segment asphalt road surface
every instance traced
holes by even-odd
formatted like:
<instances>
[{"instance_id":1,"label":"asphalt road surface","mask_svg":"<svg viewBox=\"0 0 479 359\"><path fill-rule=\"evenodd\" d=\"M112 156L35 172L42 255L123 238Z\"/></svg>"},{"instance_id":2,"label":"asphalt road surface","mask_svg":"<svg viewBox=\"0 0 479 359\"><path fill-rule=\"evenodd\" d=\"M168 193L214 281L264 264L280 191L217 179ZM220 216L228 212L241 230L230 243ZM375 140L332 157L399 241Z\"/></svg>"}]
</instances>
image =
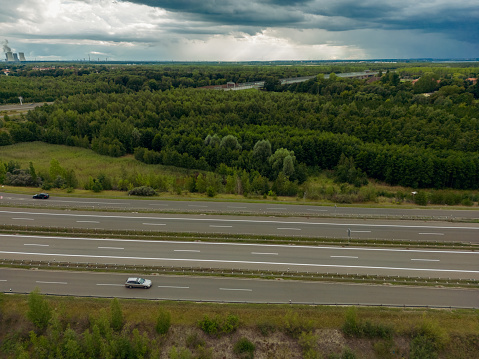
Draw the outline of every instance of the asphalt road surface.
<instances>
[{"instance_id":1,"label":"asphalt road surface","mask_svg":"<svg viewBox=\"0 0 479 359\"><path fill-rule=\"evenodd\" d=\"M0 223L11 225L55 227L120 230L131 230L198 233L220 233L231 234L289 236L332 238L345 238L391 240L404 240L442 242L457 242L479 244L479 223L456 223L436 221L391 220L328 218L231 216L211 215L192 215L121 213L68 211L41 209L28 209L0 208Z\"/></svg>"},{"instance_id":2,"label":"asphalt road surface","mask_svg":"<svg viewBox=\"0 0 479 359\"><path fill-rule=\"evenodd\" d=\"M0 258L38 261L83 263L99 263L114 266L129 265L164 266L245 270L261 270L324 273L357 274L367 275L479 280L479 252L469 251L352 247L252 244L158 241L90 238L82 238L0 234Z\"/></svg>"},{"instance_id":3,"label":"asphalt road surface","mask_svg":"<svg viewBox=\"0 0 479 359\"><path fill-rule=\"evenodd\" d=\"M295 216L324 217L370 217L382 219L393 218L440 220L462 219L467 220L479 220L479 210L475 209L465 210L449 209L400 209L333 206L296 205L279 203L220 202L212 201L174 201L151 199L144 200L134 199L112 199L61 197L51 197L47 200L33 200L32 196L26 195L6 193L0 193L0 205L19 206L31 206L41 208L58 208L89 209L133 211L151 211L167 213L198 213L266 215Z\"/></svg>"},{"instance_id":4,"label":"asphalt road surface","mask_svg":"<svg viewBox=\"0 0 479 359\"><path fill-rule=\"evenodd\" d=\"M175 276L144 276L154 282L151 289L128 289L123 286L128 274L99 273L52 271L39 271L0 268L0 292L29 293L37 287L44 294L125 298L140 298L154 300L172 300L259 303L277 303L339 305L369 305L479 308L479 290L373 285L364 285L290 281L274 281Z\"/></svg>"}]
</instances>

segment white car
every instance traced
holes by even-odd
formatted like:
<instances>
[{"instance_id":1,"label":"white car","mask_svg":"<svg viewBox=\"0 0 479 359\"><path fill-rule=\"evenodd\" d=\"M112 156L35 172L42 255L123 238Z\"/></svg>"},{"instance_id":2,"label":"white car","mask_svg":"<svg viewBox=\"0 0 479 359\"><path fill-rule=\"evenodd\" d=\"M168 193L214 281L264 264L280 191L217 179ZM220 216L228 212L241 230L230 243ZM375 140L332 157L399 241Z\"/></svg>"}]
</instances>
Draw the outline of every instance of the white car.
<instances>
[{"instance_id":1,"label":"white car","mask_svg":"<svg viewBox=\"0 0 479 359\"><path fill-rule=\"evenodd\" d=\"M130 288L142 288L146 289L151 287L152 283L152 281L147 279L136 277L129 277L125 283L125 287Z\"/></svg>"}]
</instances>

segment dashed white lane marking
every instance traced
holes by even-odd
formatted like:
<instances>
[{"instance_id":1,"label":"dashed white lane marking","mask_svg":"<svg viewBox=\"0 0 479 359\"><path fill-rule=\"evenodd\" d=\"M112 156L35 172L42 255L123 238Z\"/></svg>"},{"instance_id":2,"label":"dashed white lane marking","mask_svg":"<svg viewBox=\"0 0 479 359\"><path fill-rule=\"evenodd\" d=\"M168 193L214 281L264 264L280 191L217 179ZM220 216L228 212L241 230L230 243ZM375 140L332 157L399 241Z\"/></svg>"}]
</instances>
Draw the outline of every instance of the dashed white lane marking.
<instances>
[{"instance_id":1,"label":"dashed white lane marking","mask_svg":"<svg viewBox=\"0 0 479 359\"><path fill-rule=\"evenodd\" d=\"M188 205L188 207L193 207L202 208L206 208L209 206L205 205Z\"/></svg>"},{"instance_id":2,"label":"dashed white lane marking","mask_svg":"<svg viewBox=\"0 0 479 359\"><path fill-rule=\"evenodd\" d=\"M441 233L419 233L419 235L437 235L442 236L445 234Z\"/></svg>"},{"instance_id":3,"label":"dashed white lane marking","mask_svg":"<svg viewBox=\"0 0 479 359\"><path fill-rule=\"evenodd\" d=\"M36 281L36 283L45 284L60 284L65 285L69 283L65 282L57 282L41 281Z\"/></svg>"},{"instance_id":4,"label":"dashed white lane marking","mask_svg":"<svg viewBox=\"0 0 479 359\"><path fill-rule=\"evenodd\" d=\"M361 231L351 230L351 233L371 233L371 231Z\"/></svg>"},{"instance_id":5,"label":"dashed white lane marking","mask_svg":"<svg viewBox=\"0 0 479 359\"><path fill-rule=\"evenodd\" d=\"M30 244L26 243L26 244L23 245L26 246L34 246L45 247L49 247L49 245L43 244Z\"/></svg>"},{"instance_id":6,"label":"dashed white lane marking","mask_svg":"<svg viewBox=\"0 0 479 359\"><path fill-rule=\"evenodd\" d=\"M161 223L141 223L144 225L159 226L164 226L167 224Z\"/></svg>"},{"instance_id":7,"label":"dashed white lane marking","mask_svg":"<svg viewBox=\"0 0 479 359\"><path fill-rule=\"evenodd\" d=\"M232 226L218 225L209 225L209 227L214 228L232 228Z\"/></svg>"},{"instance_id":8,"label":"dashed white lane marking","mask_svg":"<svg viewBox=\"0 0 479 359\"><path fill-rule=\"evenodd\" d=\"M167 207L169 205L167 204L149 204L149 206L163 206Z\"/></svg>"},{"instance_id":9,"label":"dashed white lane marking","mask_svg":"<svg viewBox=\"0 0 479 359\"><path fill-rule=\"evenodd\" d=\"M97 224L101 222L97 221L82 221L78 220L75 222L80 223L95 223Z\"/></svg>"},{"instance_id":10,"label":"dashed white lane marking","mask_svg":"<svg viewBox=\"0 0 479 359\"><path fill-rule=\"evenodd\" d=\"M238 209L245 209L248 207L234 206L227 206L227 208Z\"/></svg>"},{"instance_id":11,"label":"dashed white lane marking","mask_svg":"<svg viewBox=\"0 0 479 359\"><path fill-rule=\"evenodd\" d=\"M309 211L322 212L326 212L329 210L321 209L307 209Z\"/></svg>"},{"instance_id":12,"label":"dashed white lane marking","mask_svg":"<svg viewBox=\"0 0 479 359\"><path fill-rule=\"evenodd\" d=\"M269 210L286 210L286 208L279 208L273 207L275 208L272 207L270 208L266 208Z\"/></svg>"},{"instance_id":13,"label":"dashed white lane marking","mask_svg":"<svg viewBox=\"0 0 479 359\"><path fill-rule=\"evenodd\" d=\"M343 258L354 259L358 259L358 257L356 256L329 256L332 258Z\"/></svg>"},{"instance_id":14,"label":"dashed white lane marking","mask_svg":"<svg viewBox=\"0 0 479 359\"><path fill-rule=\"evenodd\" d=\"M18 218L12 218L12 220L27 220L32 221L35 219L29 218L20 218L16 217Z\"/></svg>"},{"instance_id":15,"label":"dashed white lane marking","mask_svg":"<svg viewBox=\"0 0 479 359\"><path fill-rule=\"evenodd\" d=\"M441 260L437 259L411 259L411 261L421 261L434 262L438 262Z\"/></svg>"},{"instance_id":16,"label":"dashed white lane marking","mask_svg":"<svg viewBox=\"0 0 479 359\"><path fill-rule=\"evenodd\" d=\"M100 249L111 249L120 250L124 250L124 248L120 247L97 247Z\"/></svg>"},{"instance_id":17,"label":"dashed white lane marking","mask_svg":"<svg viewBox=\"0 0 479 359\"><path fill-rule=\"evenodd\" d=\"M198 253L202 251L198 250L174 250L174 252L198 252Z\"/></svg>"},{"instance_id":18,"label":"dashed white lane marking","mask_svg":"<svg viewBox=\"0 0 479 359\"><path fill-rule=\"evenodd\" d=\"M225 291L245 291L252 292L252 289L243 289L237 288L239 289L233 288L219 288L220 290Z\"/></svg>"},{"instance_id":19,"label":"dashed white lane marking","mask_svg":"<svg viewBox=\"0 0 479 359\"><path fill-rule=\"evenodd\" d=\"M7 282L7 280L1 279L0 282Z\"/></svg>"},{"instance_id":20,"label":"dashed white lane marking","mask_svg":"<svg viewBox=\"0 0 479 359\"><path fill-rule=\"evenodd\" d=\"M180 289L188 289L191 287L175 286L157 286L160 288L165 288Z\"/></svg>"},{"instance_id":21,"label":"dashed white lane marking","mask_svg":"<svg viewBox=\"0 0 479 359\"><path fill-rule=\"evenodd\" d=\"M278 253L274 253L258 252L251 252L251 254L258 255L278 255Z\"/></svg>"},{"instance_id":22,"label":"dashed white lane marking","mask_svg":"<svg viewBox=\"0 0 479 359\"><path fill-rule=\"evenodd\" d=\"M100 286L119 286L124 287L124 285L122 284L112 284L104 283L106 284L100 283L95 285Z\"/></svg>"},{"instance_id":23,"label":"dashed white lane marking","mask_svg":"<svg viewBox=\"0 0 479 359\"><path fill-rule=\"evenodd\" d=\"M281 230L292 230L301 231L301 229L299 228L291 228L281 227L276 229Z\"/></svg>"}]
</instances>

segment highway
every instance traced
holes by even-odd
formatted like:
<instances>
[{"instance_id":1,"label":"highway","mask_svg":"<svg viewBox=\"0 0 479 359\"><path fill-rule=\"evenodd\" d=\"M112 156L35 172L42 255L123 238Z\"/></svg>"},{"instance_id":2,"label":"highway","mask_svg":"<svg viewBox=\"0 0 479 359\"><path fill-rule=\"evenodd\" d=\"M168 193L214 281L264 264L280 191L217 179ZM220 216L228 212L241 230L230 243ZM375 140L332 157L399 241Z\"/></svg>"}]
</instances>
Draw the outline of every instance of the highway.
<instances>
[{"instance_id":1,"label":"highway","mask_svg":"<svg viewBox=\"0 0 479 359\"><path fill-rule=\"evenodd\" d=\"M91 211L72 211L41 209L0 208L0 223L9 225L99 229L202 233L222 233L236 235L261 235L314 237L329 238L345 238L391 240L403 240L445 242L455 242L479 244L479 223L456 223L436 221L387 220L303 217L272 217L183 214L179 215L174 214L138 213L118 213ZM48 200L37 200L45 202Z\"/></svg>"},{"instance_id":2,"label":"highway","mask_svg":"<svg viewBox=\"0 0 479 359\"><path fill-rule=\"evenodd\" d=\"M479 210L475 209L466 210L450 209L434 209L422 208L412 209L390 208L374 208L347 206L324 206L285 204L280 202L272 203L236 202L198 201L180 201L153 199L140 200L127 198L118 199L60 197L53 196L46 200L33 200L31 195L25 195L0 192L0 206L25 206L39 208L70 208L74 209L117 210L130 212L134 211L172 213L203 213L208 214L259 215L266 216L270 215L287 216L332 217L341 218L358 217L386 219L394 218L438 220L448 220L461 219L470 221L479 220Z\"/></svg>"},{"instance_id":3,"label":"highway","mask_svg":"<svg viewBox=\"0 0 479 359\"><path fill-rule=\"evenodd\" d=\"M230 243L188 242L87 238L62 237L0 234L0 259L15 259L39 261L82 263L99 263L111 266L131 265L148 266L168 266L192 268L207 268L245 270L297 271L302 272L351 274L452 279L468 279L479 280L479 252L467 251L385 248L285 245Z\"/></svg>"},{"instance_id":4,"label":"highway","mask_svg":"<svg viewBox=\"0 0 479 359\"><path fill-rule=\"evenodd\" d=\"M375 285L363 285L316 282L248 280L237 279L177 276L144 276L154 282L151 289L126 289L123 284L129 275L125 274L54 271L39 271L0 268L0 291L8 293L29 293L37 287L44 294L126 298L138 298L154 300L173 300L227 302L260 303L320 304L329 305L369 305L479 308L479 290Z\"/></svg>"}]
</instances>

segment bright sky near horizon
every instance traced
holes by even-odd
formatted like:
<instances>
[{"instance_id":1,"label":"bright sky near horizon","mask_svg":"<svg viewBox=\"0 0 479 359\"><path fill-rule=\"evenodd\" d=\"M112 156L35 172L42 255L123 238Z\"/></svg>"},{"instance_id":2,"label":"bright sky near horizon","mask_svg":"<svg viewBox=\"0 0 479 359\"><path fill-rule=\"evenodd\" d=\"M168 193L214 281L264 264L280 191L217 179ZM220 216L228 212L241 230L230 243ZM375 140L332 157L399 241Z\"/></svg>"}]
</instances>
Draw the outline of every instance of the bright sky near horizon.
<instances>
[{"instance_id":1,"label":"bright sky near horizon","mask_svg":"<svg viewBox=\"0 0 479 359\"><path fill-rule=\"evenodd\" d=\"M479 58L479 0L236 0L0 0L0 45L15 52L24 52L27 60L69 60L92 59L124 61L242 61L372 59L439 58Z\"/></svg>"}]
</instances>

